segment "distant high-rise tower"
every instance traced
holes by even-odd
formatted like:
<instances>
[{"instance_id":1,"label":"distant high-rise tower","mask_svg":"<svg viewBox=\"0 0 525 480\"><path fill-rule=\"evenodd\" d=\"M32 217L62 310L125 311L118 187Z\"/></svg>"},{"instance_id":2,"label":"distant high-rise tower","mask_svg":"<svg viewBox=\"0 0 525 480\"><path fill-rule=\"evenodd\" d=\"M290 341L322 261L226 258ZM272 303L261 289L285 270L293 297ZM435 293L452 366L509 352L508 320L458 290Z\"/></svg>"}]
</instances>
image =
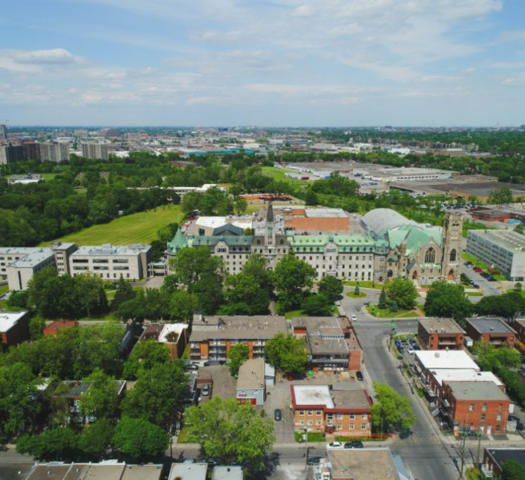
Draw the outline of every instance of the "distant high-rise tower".
<instances>
[{"instance_id":1,"label":"distant high-rise tower","mask_svg":"<svg viewBox=\"0 0 525 480\"><path fill-rule=\"evenodd\" d=\"M0 126L0 140L7 140L7 126L3 124L1 125Z\"/></svg>"}]
</instances>

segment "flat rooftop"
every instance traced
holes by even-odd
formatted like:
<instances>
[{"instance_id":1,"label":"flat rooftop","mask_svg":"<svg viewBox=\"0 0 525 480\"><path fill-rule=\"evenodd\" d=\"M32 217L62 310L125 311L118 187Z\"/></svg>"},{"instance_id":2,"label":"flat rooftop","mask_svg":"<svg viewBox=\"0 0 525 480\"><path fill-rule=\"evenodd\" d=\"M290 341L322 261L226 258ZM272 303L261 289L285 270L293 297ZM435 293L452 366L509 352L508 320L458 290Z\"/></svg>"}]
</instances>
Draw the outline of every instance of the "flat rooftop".
<instances>
[{"instance_id":1,"label":"flat rooftop","mask_svg":"<svg viewBox=\"0 0 525 480\"><path fill-rule=\"evenodd\" d=\"M459 350L441 350L439 351L416 351L415 355L420 364L427 370L444 369L472 369L476 371L480 371L480 367L474 361L466 352Z\"/></svg>"},{"instance_id":2,"label":"flat rooftop","mask_svg":"<svg viewBox=\"0 0 525 480\"><path fill-rule=\"evenodd\" d=\"M486 449L489 454L496 462L502 469L503 463L507 461L512 460L516 461L520 464L525 467L525 449L515 448L488 448Z\"/></svg>"},{"instance_id":3,"label":"flat rooftop","mask_svg":"<svg viewBox=\"0 0 525 480\"><path fill-rule=\"evenodd\" d=\"M194 463L190 464L180 463L173 463L170 472L168 480L206 480L208 465L205 463Z\"/></svg>"},{"instance_id":4,"label":"flat rooftop","mask_svg":"<svg viewBox=\"0 0 525 480\"><path fill-rule=\"evenodd\" d=\"M479 372L472 369L439 369L434 372L431 372L436 381L441 385L444 382L460 382L464 381L469 382L493 382L499 387L504 385L498 377L491 372Z\"/></svg>"},{"instance_id":5,"label":"flat rooftop","mask_svg":"<svg viewBox=\"0 0 525 480\"><path fill-rule=\"evenodd\" d=\"M419 321L419 323L424 330L428 333L439 333L458 334L460 333L465 334L464 330L454 321L450 319L426 318Z\"/></svg>"},{"instance_id":6,"label":"flat rooftop","mask_svg":"<svg viewBox=\"0 0 525 480\"><path fill-rule=\"evenodd\" d=\"M305 216L308 218L348 218L348 216L344 210L339 208L305 208Z\"/></svg>"},{"instance_id":7,"label":"flat rooftop","mask_svg":"<svg viewBox=\"0 0 525 480\"><path fill-rule=\"evenodd\" d=\"M399 480L399 476L389 449L385 448L368 448L364 449L328 450L328 454L331 465L332 479L347 479L351 478L361 480Z\"/></svg>"},{"instance_id":8,"label":"flat rooftop","mask_svg":"<svg viewBox=\"0 0 525 480\"><path fill-rule=\"evenodd\" d=\"M487 240L505 249L518 253L523 253L525 250L525 236L510 230L470 230L469 235L477 236Z\"/></svg>"},{"instance_id":9,"label":"flat rooftop","mask_svg":"<svg viewBox=\"0 0 525 480\"><path fill-rule=\"evenodd\" d=\"M109 244L104 244L100 246L80 246L70 257L83 256L137 256L142 253L146 252L152 248L148 245L138 244L126 246L116 246Z\"/></svg>"},{"instance_id":10,"label":"flat rooftop","mask_svg":"<svg viewBox=\"0 0 525 480\"><path fill-rule=\"evenodd\" d=\"M508 324L501 319L496 317L495 318L487 317L482 317L476 318L467 319L467 322L476 330L481 334L485 333L492 334L516 334L515 330L511 328Z\"/></svg>"},{"instance_id":11,"label":"flat rooftop","mask_svg":"<svg viewBox=\"0 0 525 480\"><path fill-rule=\"evenodd\" d=\"M18 268L32 268L39 265L43 262L48 260L53 257L53 253L51 249L47 248L42 248L27 254L21 257L20 259L13 262L8 266Z\"/></svg>"},{"instance_id":12,"label":"flat rooftop","mask_svg":"<svg viewBox=\"0 0 525 480\"><path fill-rule=\"evenodd\" d=\"M251 389L264 388L265 370L265 359L249 359L242 364L239 370L237 385L237 389Z\"/></svg>"},{"instance_id":13,"label":"flat rooftop","mask_svg":"<svg viewBox=\"0 0 525 480\"><path fill-rule=\"evenodd\" d=\"M492 382L475 382L467 381L465 382L451 382L450 384L453 394L457 400L469 400L504 401L509 400L506 394L502 392L498 386Z\"/></svg>"},{"instance_id":14,"label":"flat rooftop","mask_svg":"<svg viewBox=\"0 0 525 480\"><path fill-rule=\"evenodd\" d=\"M0 311L0 333L4 333L8 331L16 325L20 319L21 319L28 313L27 311L17 312L4 312Z\"/></svg>"},{"instance_id":15,"label":"flat rooftop","mask_svg":"<svg viewBox=\"0 0 525 480\"><path fill-rule=\"evenodd\" d=\"M238 466L216 466L213 471L212 480L243 480L243 472L242 467Z\"/></svg>"},{"instance_id":16,"label":"flat rooftop","mask_svg":"<svg viewBox=\"0 0 525 480\"><path fill-rule=\"evenodd\" d=\"M340 409L367 410L371 408L371 402L365 390L331 390L328 385L293 385L294 401L295 407L323 406L328 409Z\"/></svg>"},{"instance_id":17,"label":"flat rooftop","mask_svg":"<svg viewBox=\"0 0 525 480\"><path fill-rule=\"evenodd\" d=\"M216 339L264 339L271 338L280 332L287 333L286 318L281 316L214 316L208 317L204 316L200 319L194 319L193 324L193 328L190 341L200 341Z\"/></svg>"}]
</instances>

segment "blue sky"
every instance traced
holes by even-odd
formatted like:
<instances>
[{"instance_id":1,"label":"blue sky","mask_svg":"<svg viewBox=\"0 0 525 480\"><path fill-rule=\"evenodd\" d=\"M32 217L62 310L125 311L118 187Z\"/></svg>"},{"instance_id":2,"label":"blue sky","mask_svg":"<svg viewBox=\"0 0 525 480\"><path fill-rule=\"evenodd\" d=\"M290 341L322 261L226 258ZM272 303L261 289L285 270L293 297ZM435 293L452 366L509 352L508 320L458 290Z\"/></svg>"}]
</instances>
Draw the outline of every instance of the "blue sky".
<instances>
[{"instance_id":1,"label":"blue sky","mask_svg":"<svg viewBox=\"0 0 525 480\"><path fill-rule=\"evenodd\" d=\"M69 125L252 125L269 126L464 125L480 126L525 124L525 0L0 0L0 119L9 119L10 124Z\"/></svg>"}]
</instances>

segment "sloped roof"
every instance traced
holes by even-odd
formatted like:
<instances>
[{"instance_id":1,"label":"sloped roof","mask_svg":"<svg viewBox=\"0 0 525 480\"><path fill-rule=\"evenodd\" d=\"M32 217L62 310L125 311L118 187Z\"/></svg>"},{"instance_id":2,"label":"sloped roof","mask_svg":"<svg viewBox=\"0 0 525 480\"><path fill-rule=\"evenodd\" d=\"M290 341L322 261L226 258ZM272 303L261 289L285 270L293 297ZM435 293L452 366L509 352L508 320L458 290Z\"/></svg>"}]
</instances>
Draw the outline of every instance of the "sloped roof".
<instances>
[{"instance_id":1,"label":"sloped roof","mask_svg":"<svg viewBox=\"0 0 525 480\"><path fill-rule=\"evenodd\" d=\"M192 247L205 246L214 246L221 241L223 241L229 246L251 246L253 241L253 236L228 236L198 236L192 239Z\"/></svg>"},{"instance_id":2,"label":"sloped roof","mask_svg":"<svg viewBox=\"0 0 525 480\"><path fill-rule=\"evenodd\" d=\"M440 246L442 242L442 231L441 227L423 227L425 226L415 225L403 225L387 231L387 235L391 249L398 247L406 240L407 251L417 252L418 246L424 247L429 242L433 240L436 244Z\"/></svg>"},{"instance_id":3,"label":"sloped roof","mask_svg":"<svg viewBox=\"0 0 525 480\"><path fill-rule=\"evenodd\" d=\"M215 236L239 236L243 235L243 229L237 226L230 224L226 224L222 226L214 229L212 235Z\"/></svg>"},{"instance_id":4,"label":"sloped roof","mask_svg":"<svg viewBox=\"0 0 525 480\"><path fill-rule=\"evenodd\" d=\"M172 253L176 253L182 249L187 247L188 243L181 230L179 228L171 242L168 242L167 247L168 252Z\"/></svg>"},{"instance_id":5,"label":"sloped roof","mask_svg":"<svg viewBox=\"0 0 525 480\"><path fill-rule=\"evenodd\" d=\"M391 209L379 208L381 209L374 209L363 216L363 221L371 231L372 231L379 237L384 235L388 230L399 227L403 225L417 225L417 223L408 219L399 213Z\"/></svg>"}]
</instances>

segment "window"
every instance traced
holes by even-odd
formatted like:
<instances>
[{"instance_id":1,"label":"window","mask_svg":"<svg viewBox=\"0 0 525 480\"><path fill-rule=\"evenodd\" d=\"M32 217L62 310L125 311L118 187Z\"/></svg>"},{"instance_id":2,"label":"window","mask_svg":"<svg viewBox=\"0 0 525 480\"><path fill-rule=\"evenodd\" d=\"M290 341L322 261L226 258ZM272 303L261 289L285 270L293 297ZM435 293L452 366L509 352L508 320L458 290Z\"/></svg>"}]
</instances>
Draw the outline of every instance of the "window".
<instances>
[{"instance_id":1,"label":"window","mask_svg":"<svg viewBox=\"0 0 525 480\"><path fill-rule=\"evenodd\" d=\"M349 430L354 430L355 428L355 424L349 424Z\"/></svg>"},{"instance_id":2,"label":"window","mask_svg":"<svg viewBox=\"0 0 525 480\"><path fill-rule=\"evenodd\" d=\"M362 414L361 417L362 420L367 420L368 416L367 414Z\"/></svg>"},{"instance_id":3,"label":"window","mask_svg":"<svg viewBox=\"0 0 525 480\"><path fill-rule=\"evenodd\" d=\"M109 263L109 260L107 259L93 259L93 263Z\"/></svg>"},{"instance_id":4,"label":"window","mask_svg":"<svg viewBox=\"0 0 525 480\"><path fill-rule=\"evenodd\" d=\"M474 404L470 404L469 407L469 412L473 412L474 410Z\"/></svg>"},{"instance_id":5,"label":"window","mask_svg":"<svg viewBox=\"0 0 525 480\"><path fill-rule=\"evenodd\" d=\"M320 420L316 420L316 426L320 426L322 425L322 421Z\"/></svg>"},{"instance_id":6,"label":"window","mask_svg":"<svg viewBox=\"0 0 525 480\"><path fill-rule=\"evenodd\" d=\"M317 416L321 416L322 415L322 411L321 410L317 410L316 414Z\"/></svg>"},{"instance_id":7,"label":"window","mask_svg":"<svg viewBox=\"0 0 525 480\"><path fill-rule=\"evenodd\" d=\"M344 416L343 414L337 414L337 420L343 420Z\"/></svg>"},{"instance_id":8,"label":"window","mask_svg":"<svg viewBox=\"0 0 525 480\"><path fill-rule=\"evenodd\" d=\"M308 416L313 416L313 410L308 410Z\"/></svg>"},{"instance_id":9,"label":"window","mask_svg":"<svg viewBox=\"0 0 525 480\"><path fill-rule=\"evenodd\" d=\"M436 253L432 246L426 251L425 256L425 263L435 263L436 255Z\"/></svg>"},{"instance_id":10,"label":"window","mask_svg":"<svg viewBox=\"0 0 525 480\"><path fill-rule=\"evenodd\" d=\"M300 420L299 423L300 425L304 425L304 420Z\"/></svg>"},{"instance_id":11,"label":"window","mask_svg":"<svg viewBox=\"0 0 525 480\"><path fill-rule=\"evenodd\" d=\"M499 414L497 416L497 420L499 423L502 419L502 416L503 415Z\"/></svg>"},{"instance_id":12,"label":"window","mask_svg":"<svg viewBox=\"0 0 525 480\"><path fill-rule=\"evenodd\" d=\"M299 410L299 414L300 416L304 416L304 410Z\"/></svg>"},{"instance_id":13,"label":"window","mask_svg":"<svg viewBox=\"0 0 525 480\"><path fill-rule=\"evenodd\" d=\"M313 424L313 420L308 420L307 423L308 426L312 426Z\"/></svg>"},{"instance_id":14,"label":"window","mask_svg":"<svg viewBox=\"0 0 525 480\"><path fill-rule=\"evenodd\" d=\"M355 415L354 414L350 414L349 417L350 420L354 420L355 419Z\"/></svg>"},{"instance_id":15,"label":"window","mask_svg":"<svg viewBox=\"0 0 525 480\"><path fill-rule=\"evenodd\" d=\"M487 409L487 404L483 404L482 407L482 411L486 411Z\"/></svg>"},{"instance_id":16,"label":"window","mask_svg":"<svg viewBox=\"0 0 525 480\"><path fill-rule=\"evenodd\" d=\"M457 253L455 249L453 249L450 253L450 260L451 262L455 262L457 258Z\"/></svg>"},{"instance_id":17,"label":"window","mask_svg":"<svg viewBox=\"0 0 525 480\"><path fill-rule=\"evenodd\" d=\"M366 423L364 424L361 425L361 430L366 430L368 425Z\"/></svg>"},{"instance_id":18,"label":"window","mask_svg":"<svg viewBox=\"0 0 525 480\"><path fill-rule=\"evenodd\" d=\"M485 421L486 417L485 413L484 415L483 413L481 416L481 421Z\"/></svg>"}]
</instances>

